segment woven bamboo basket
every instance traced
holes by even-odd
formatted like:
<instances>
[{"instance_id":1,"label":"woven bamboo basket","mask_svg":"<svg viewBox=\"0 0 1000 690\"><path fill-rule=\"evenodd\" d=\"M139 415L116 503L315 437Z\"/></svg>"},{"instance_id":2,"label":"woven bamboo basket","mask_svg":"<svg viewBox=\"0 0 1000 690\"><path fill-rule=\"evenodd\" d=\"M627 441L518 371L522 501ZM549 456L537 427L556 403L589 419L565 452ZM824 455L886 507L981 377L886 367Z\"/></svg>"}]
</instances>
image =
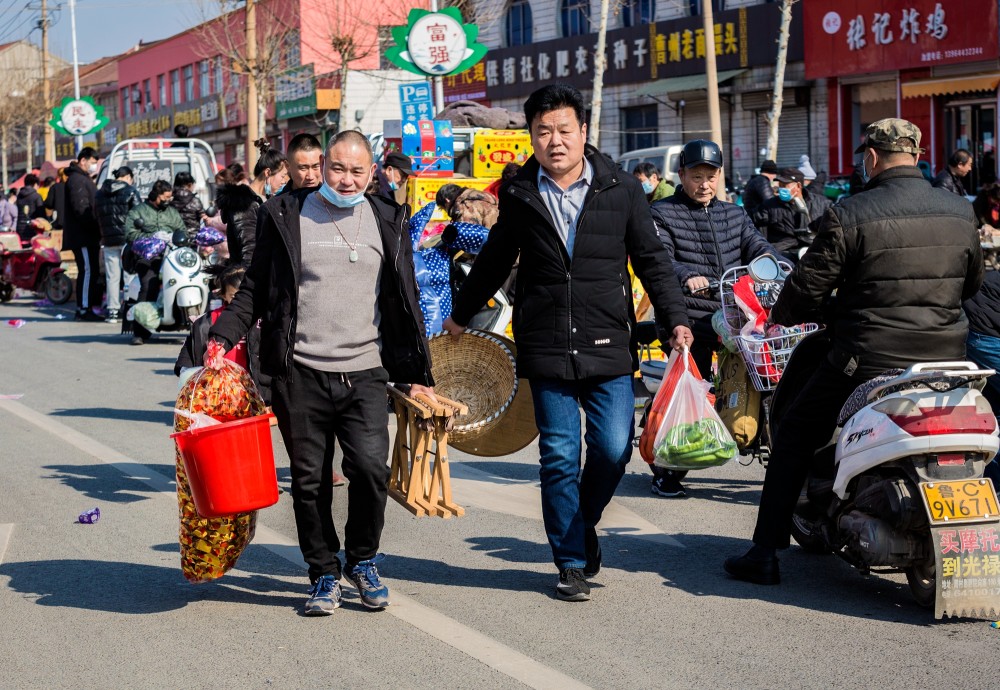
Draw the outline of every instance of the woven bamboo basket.
<instances>
[{"instance_id":1,"label":"woven bamboo basket","mask_svg":"<svg viewBox=\"0 0 1000 690\"><path fill-rule=\"evenodd\" d=\"M469 408L468 414L456 416L454 427L450 433L451 441L468 441L481 437L496 426L510 407L518 390L514 355L508 346L492 334L469 329L458 341L446 333L436 335L429 339L435 390L447 398L461 402Z\"/></svg>"}]
</instances>

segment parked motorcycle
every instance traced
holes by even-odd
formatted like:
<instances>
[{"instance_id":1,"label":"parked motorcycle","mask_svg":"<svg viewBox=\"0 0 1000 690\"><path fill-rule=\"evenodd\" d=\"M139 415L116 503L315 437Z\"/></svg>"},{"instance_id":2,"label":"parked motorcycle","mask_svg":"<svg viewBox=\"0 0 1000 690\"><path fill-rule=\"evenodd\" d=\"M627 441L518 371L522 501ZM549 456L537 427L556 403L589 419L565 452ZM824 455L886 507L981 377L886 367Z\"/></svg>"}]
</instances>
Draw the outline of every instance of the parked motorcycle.
<instances>
[{"instance_id":1,"label":"parked motorcycle","mask_svg":"<svg viewBox=\"0 0 1000 690\"><path fill-rule=\"evenodd\" d=\"M165 245L159 274L160 280L160 292L155 304L159 316L154 328L148 329L160 332L186 330L190 328L191 323L206 311L209 303L211 278L203 269L207 264L197 250L197 244L183 231L177 231ZM140 287L139 276L135 275L126 287L122 333L129 333L133 331ZM136 223L142 223L140 218Z\"/></svg>"},{"instance_id":2,"label":"parked motorcycle","mask_svg":"<svg viewBox=\"0 0 1000 690\"><path fill-rule=\"evenodd\" d=\"M73 284L62 268L60 254L55 241L45 233L41 231L30 240L30 248L18 249L0 249L0 301L5 302L12 300L17 288L29 290L42 294L51 302L58 305L66 303L73 295ZM20 240L16 233L6 233L17 238L18 245L11 242L12 246L19 246ZM2 242L0 247L8 246L8 242Z\"/></svg>"}]
</instances>

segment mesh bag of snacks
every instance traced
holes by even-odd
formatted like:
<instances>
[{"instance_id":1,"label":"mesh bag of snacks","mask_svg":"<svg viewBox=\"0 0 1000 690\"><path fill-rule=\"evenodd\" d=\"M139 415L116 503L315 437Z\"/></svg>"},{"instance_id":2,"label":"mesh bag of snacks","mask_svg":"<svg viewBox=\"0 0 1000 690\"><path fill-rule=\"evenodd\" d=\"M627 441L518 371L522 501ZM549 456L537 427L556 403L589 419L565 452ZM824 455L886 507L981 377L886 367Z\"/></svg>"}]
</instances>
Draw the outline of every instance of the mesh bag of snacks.
<instances>
[{"instance_id":1,"label":"mesh bag of snacks","mask_svg":"<svg viewBox=\"0 0 1000 690\"><path fill-rule=\"evenodd\" d=\"M178 449L176 453L176 481L180 523L179 538L182 571L185 578L192 583L206 582L219 578L234 566L245 548L253 538L256 522L256 511L219 518L203 518L198 515L192 496L182 457ZM190 428L196 415L206 414L219 421L224 422L265 414L266 407L248 372L239 366L227 365L218 370L203 369L189 379L182 388L177 399L176 408L189 414L175 414L174 431L184 431Z\"/></svg>"}]
</instances>

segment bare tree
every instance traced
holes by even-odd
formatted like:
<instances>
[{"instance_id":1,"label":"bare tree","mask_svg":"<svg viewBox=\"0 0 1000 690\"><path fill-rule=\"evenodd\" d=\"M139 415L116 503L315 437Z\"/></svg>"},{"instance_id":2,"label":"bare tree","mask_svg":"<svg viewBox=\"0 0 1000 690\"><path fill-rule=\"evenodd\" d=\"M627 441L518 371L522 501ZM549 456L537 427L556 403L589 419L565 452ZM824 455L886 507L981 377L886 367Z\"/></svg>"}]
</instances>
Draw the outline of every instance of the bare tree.
<instances>
[{"instance_id":1,"label":"bare tree","mask_svg":"<svg viewBox=\"0 0 1000 690\"><path fill-rule=\"evenodd\" d=\"M321 3L317 1L313 7L319 17L320 26L315 27L315 32L332 52L341 91L339 118L339 128L344 129L348 120L347 95L348 73L357 68L357 63L378 53L382 47L380 27L398 26L407 24L407 16L412 6L402 3L384 2L376 6L364 0L329 0ZM460 0L466 5L469 0Z\"/></svg>"},{"instance_id":2,"label":"bare tree","mask_svg":"<svg viewBox=\"0 0 1000 690\"><path fill-rule=\"evenodd\" d=\"M779 32L774 87L772 98L771 108L767 115L768 125L767 150L766 159L777 160L779 125L783 101L784 77L787 60L788 41L792 16L792 5L798 0L782 0L781 12L782 16Z\"/></svg>"},{"instance_id":3,"label":"bare tree","mask_svg":"<svg viewBox=\"0 0 1000 690\"><path fill-rule=\"evenodd\" d=\"M201 0L197 11L202 23L195 31L201 45L200 54L206 59L221 60L223 70L229 73L230 89L234 84L239 86L239 102L247 113L257 113L257 128L250 127L254 118L248 117L248 131L247 141L252 142L266 131L266 104L274 101L276 80L282 72L297 65L288 65L289 46L298 40L296 9L294 3L285 3L279 0ZM255 156L252 147L248 145L245 154L247 167L252 168ZM250 21L256 24L255 31L247 32L248 16ZM248 34L254 37L252 44L247 41Z\"/></svg>"}]
</instances>

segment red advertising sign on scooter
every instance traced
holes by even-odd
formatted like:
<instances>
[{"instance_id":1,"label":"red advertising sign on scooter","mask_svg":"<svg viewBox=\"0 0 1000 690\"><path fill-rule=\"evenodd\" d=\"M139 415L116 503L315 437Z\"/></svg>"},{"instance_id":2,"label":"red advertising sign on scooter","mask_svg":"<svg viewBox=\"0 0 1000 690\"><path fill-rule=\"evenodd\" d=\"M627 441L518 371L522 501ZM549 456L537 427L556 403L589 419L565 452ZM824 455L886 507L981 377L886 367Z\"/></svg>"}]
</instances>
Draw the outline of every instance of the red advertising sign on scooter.
<instances>
[{"instance_id":1,"label":"red advertising sign on scooter","mask_svg":"<svg viewBox=\"0 0 1000 690\"><path fill-rule=\"evenodd\" d=\"M1000 57L998 43L998 6L995 0L832 0L811 0L803 4L806 75L809 79L990 60Z\"/></svg>"}]
</instances>

